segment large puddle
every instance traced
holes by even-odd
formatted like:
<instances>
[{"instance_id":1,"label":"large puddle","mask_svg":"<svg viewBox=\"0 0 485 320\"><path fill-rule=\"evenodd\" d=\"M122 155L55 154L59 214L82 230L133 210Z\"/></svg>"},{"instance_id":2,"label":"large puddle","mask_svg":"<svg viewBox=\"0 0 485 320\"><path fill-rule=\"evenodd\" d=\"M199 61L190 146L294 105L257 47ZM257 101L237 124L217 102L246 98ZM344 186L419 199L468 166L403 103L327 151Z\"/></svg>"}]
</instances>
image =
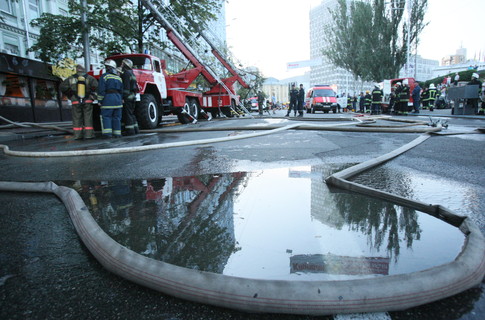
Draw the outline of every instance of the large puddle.
<instances>
[{"instance_id":1,"label":"large puddle","mask_svg":"<svg viewBox=\"0 0 485 320\"><path fill-rule=\"evenodd\" d=\"M78 190L94 217L105 231L119 243L145 256L184 267L241 277L264 279L332 280L349 279L408 273L423 270L452 261L460 253L465 236L456 228L426 214L376 199L329 189L323 180L332 173L343 169L336 166L312 166L181 177L170 177L148 180L59 182Z\"/></svg>"}]
</instances>

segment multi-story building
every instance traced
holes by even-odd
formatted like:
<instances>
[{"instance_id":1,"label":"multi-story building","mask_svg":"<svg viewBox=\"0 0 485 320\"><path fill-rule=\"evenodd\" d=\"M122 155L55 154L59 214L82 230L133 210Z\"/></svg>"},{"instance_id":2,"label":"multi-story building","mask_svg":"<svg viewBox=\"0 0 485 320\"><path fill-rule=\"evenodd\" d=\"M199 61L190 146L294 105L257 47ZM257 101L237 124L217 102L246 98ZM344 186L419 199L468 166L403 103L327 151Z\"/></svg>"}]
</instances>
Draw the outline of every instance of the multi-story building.
<instances>
[{"instance_id":1,"label":"multi-story building","mask_svg":"<svg viewBox=\"0 0 485 320\"><path fill-rule=\"evenodd\" d=\"M459 64L467 62L466 61L466 56L467 50L464 48L459 48L454 55L448 55L442 58L441 65L443 66L447 66Z\"/></svg>"},{"instance_id":2,"label":"multi-story building","mask_svg":"<svg viewBox=\"0 0 485 320\"><path fill-rule=\"evenodd\" d=\"M32 20L38 18L44 13L68 16L68 0L0 0L0 52L14 55L26 58L36 59L35 53L26 51L38 40L40 32L39 28L35 28L30 25ZM154 47L147 50L152 54L167 60L167 66L171 71L176 72L185 66L186 62L181 55L176 49L170 48L166 50ZM225 2L222 2L221 14L218 14L219 19L208 23L210 31L225 42ZM94 50L91 50L90 57L91 64L96 65L103 61L104 57ZM151 30L159 34L163 41L169 43L163 30ZM82 58L77 62L82 63Z\"/></svg>"},{"instance_id":3,"label":"multi-story building","mask_svg":"<svg viewBox=\"0 0 485 320\"><path fill-rule=\"evenodd\" d=\"M338 94L348 93L353 94L372 87L372 83L363 82L359 80L355 80L353 76L350 72L336 66L332 63L322 54L327 45L324 34L326 29L325 26L332 24L332 18L328 11L337 8L338 0L323 0L321 4L310 11L310 59L322 59L321 65L312 66L310 70L310 85L323 84L328 84L337 89Z\"/></svg>"},{"instance_id":4,"label":"multi-story building","mask_svg":"<svg viewBox=\"0 0 485 320\"><path fill-rule=\"evenodd\" d=\"M407 76L405 68L400 69L399 77L412 77L419 81L425 81L434 77L434 72L439 66L439 61L437 60L426 59L421 57L420 55L410 55L410 60L408 74Z\"/></svg>"},{"instance_id":5,"label":"multi-story building","mask_svg":"<svg viewBox=\"0 0 485 320\"><path fill-rule=\"evenodd\" d=\"M27 53L27 49L35 43L39 36L39 29L31 26L30 23L32 20L40 17L42 13L49 13L63 15L68 15L68 0L0 0L0 50L1 52L28 58L35 58L35 53Z\"/></svg>"}]
</instances>

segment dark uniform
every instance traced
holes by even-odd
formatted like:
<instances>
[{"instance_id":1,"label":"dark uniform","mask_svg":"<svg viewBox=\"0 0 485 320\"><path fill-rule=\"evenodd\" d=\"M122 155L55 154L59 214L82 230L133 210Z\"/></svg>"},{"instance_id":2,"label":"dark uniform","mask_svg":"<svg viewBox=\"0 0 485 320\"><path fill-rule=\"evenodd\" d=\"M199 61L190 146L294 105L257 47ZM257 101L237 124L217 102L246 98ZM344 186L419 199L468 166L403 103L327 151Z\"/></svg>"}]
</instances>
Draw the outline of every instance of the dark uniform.
<instances>
[{"instance_id":1,"label":"dark uniform","mask_svg":"<svg viewBox=\"0 0 485 320\"><path fill-rule=\"evenodd\" d=\"M123 102L122 101L123 83L120 77L117 75L114 67L107 66L106 71L101 77L99 81L98 92L98 97L101 108L101 116L102 134L104 138L117 137L121 137L121 122Z\"/></svg>"},{"instance_id":2,"label":"dark uniform","mask_svg":"<svg viewBox=\"0 0 485 320\"><path fill-rule=\"evenodd\" d=\"M398 111L403 114L407 114L408 110L408 103L410 99L410 90L408 85L404 84L401 87L401 89L398 96L399 98L399 106Z\"/></svg>"},{"instance_id":3,"label":"dark uniform","mask_svg":"<svg viewBox=\"0 0 485 320\"><path fill-rule=\"evenodd\" d=\"M434 85L430 85L430 87L428 90L428 106L431 112L432 111L434 110L435 100L436 102L437 91Z\"/></svg>"},{"instance_id":4,"label":"dark uniform","mask_svg":"<svg viewBox=\"0 0 485 320\"><path fill-rule=\"evenodd\" d=\"M372 101L372 97L369 91L366 91L366 95L364 97L364 102L365 112L370 112Z\"/></svg>"},{"instance_id":5,"label":"dark uniform","mask_svg":"<svg viewBox=\"0 0 485 320\"><path fill-rule=\"evenodd\" d=\"M425 87L420 96L422 104L422 108L424 109L428 109L429 103L429 88Z\"/></svg>"},{"instance_id":6,"label":"dark uniform","mask_svg":"<svg viewBox=\"0 0 485 320\"><path fill-rule=\"evenodd\" d=\"M292 85L292 87L290 91L290 103L288 111L286 115L287 116L289 116L292 109L294 112L295 117L296 115L296 113L298 101L298 95L299 91L296 89L295 85Z\"/></svg>"},{"instance_id":7,"label":"dark uniform","mask_svg":"<svg viewBox=\"0 0 485 320\"><path fill-rule=\"evenodd\" d=\"M365 99L364 94L362 91L359 96L359 112L363 113L364 111L364 107Z\"/></svg>"},{"instance_id":8,"label":"dark uniform","mask_svg":"<svg viewBox=\"0 0 485 320\"><path fill-rule=\"evenodd\" d=\"M478 85L478 97L480 97L482 89L482 82L478 80L478 74L477 77L472 77L472 80L466 84L469 85ZM471 99L467 99L468 104L473 108L475 114L478 114L478 106L479 98L475 98Z\"/></svg>"},{"instance_id":9,"label":"dark uniform","mask_svg":"<svg viewBox=\"0 0 485 320\"><path fill-rule=\"evenodd\" d=\"M420 99L421 87L417 83L412 92L413 104L414 111L415 113L419 113L420 103Z\"/></svg>"},{"instance_id":10,"label":"dark uniform","mask_svg":"<svg viewBox=\"0 0 485 320\"><path fill-rule=\"evenodd\" d=\"M300 88L298 92L298 112L300 117L304 116L303 115L303 106L305 98L305 91L302 84L300 84Z\"/></svg>"},{"instance_id":11,"label":"dark uniform","mask_svg":"<svg viewBox=\"0 0 485 320\"><path fill-rule=\"evenodd\" d=\"M372 92L372 103L371 114L376 115L381 113L381 108L383 92L382 91L379 87L375 86L375 87Z\"/></svg>"},{"instance_id":12,"label":"dark uniform","mask_svg":"<svg viewBox=\"0 0 485 320\"><path fill-rule=\"evenodd\" d=\"M262 115L263 115L264 101L264 97L262 92L260 90L257 95L258 106L259 114Z\"/></svg>"},{"instance_id":13,"label":"dark uniform","mask_svg":"<svg viewBox=\"0 0 485 320\"><path fill-rule=\"evenodd\" d=\"M74 137L76 139L89 139L94 138L93 115L93 108L92 103L95 98L98 82L95 78L85 73L84 67L79 64L76 68L77 73L69 77L62 82L59 89L71 100L72 106L72 113Z\"/></svg>"},{"instance_id":14,"label":"dark uniform","mask_svg":"<svg viewBox=\"0 0 485 320\"><path fill-rule=\"evenodd\" d=\"M123 105L122 118L124 123L126 134L129 135L137 134L139 131L137 120L135 116L136 95L139 91L137 81L135 76L133 72L129 66L123 63L123 72L121 76L123 84Z\"/></svg>"}]
</instances>

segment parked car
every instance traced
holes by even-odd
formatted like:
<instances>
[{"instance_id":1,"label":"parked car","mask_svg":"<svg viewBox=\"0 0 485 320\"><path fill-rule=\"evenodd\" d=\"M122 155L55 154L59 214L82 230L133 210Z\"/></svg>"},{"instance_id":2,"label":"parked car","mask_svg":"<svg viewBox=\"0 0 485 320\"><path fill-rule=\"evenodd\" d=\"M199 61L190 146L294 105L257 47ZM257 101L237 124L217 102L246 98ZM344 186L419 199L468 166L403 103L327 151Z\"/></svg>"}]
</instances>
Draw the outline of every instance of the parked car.
<instances>
[{"instance_id":1,"label":"parked car","mask_svg":"<svg viewBox=\"0 0 485 320\"><path fill-rule=\"evenodd\" d=\"M324 113L328 113L333 110L333 113L337 113L338 106L336 94L332 88L328 85L318 85L310 88L307 93L305 101L305 106L307 110L307 113L314 113L317 111L323 111Z\"/></svg>"},{"instance_id":2,"label":"parked car","mask_svg":"<svg viewBox=\"0 0 485 320\"><path fill-rule=\"evenodd\" d=\"M253 112L259 112L259 108L258 97L252 97L250 98L249 99L250 111ZM263 103L263 111L266 107L266 98L265 101Z\"/></svg>"}]
</instances>

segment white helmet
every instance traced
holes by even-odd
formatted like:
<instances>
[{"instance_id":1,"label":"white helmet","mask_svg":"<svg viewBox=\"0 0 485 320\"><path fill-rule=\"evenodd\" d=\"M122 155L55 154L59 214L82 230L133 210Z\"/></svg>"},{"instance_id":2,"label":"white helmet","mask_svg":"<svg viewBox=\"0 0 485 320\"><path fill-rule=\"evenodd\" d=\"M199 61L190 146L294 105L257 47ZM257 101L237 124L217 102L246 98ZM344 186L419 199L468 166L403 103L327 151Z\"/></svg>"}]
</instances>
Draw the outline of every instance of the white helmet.
<instances>
[{"instance_id":1,"label":"white helmet","mask_svg":"<svg viewBox=\"0 0 485 320\"><path fill-rule=\"evenodd\" d=\"M112 67L112 68L116 69L117 66L115 61L111 59L107 59L109 60L105 60L104 65L108 67Z\"/></svg>"},{"instance_id":2,"label":"white helmet","mask_svg":"<svg viewBox=\"0 0 485 320\"><path fill-rule=\"evenodd\" d=\"M435 89L435 86L432 82L429 86L430 89Z\"/></svg>"},{"instance_id":3,"label":"white helmet","mask_svg":"<svg viewBox=\"0 0 485 320\"><path fill-rule=\"evenodd\" d=\"M472 78L478 79L479 77L480 76L476 73L473 73L472 76Z\"/></svg>"},{"instance_id":4,"label":"white helmet","mask_svg":"<svg viewBox=\"0 0 485 320\"><path fill-rule=\"evenodd\" d=\"M399 86L401 85L401 82L398 82L394 85Z\"/></svg>"},{"instance_id":5,"label":"white helmet","mask_svg":"<svg viewBox=\"0 0 485 320\"><path fill-rule=\"evenodd\" d=\"M131 69L133 68L133 64L132 60L126 58L122 60L122 64L124 64L127 68Z\"/></svg>"}]
</instances>

